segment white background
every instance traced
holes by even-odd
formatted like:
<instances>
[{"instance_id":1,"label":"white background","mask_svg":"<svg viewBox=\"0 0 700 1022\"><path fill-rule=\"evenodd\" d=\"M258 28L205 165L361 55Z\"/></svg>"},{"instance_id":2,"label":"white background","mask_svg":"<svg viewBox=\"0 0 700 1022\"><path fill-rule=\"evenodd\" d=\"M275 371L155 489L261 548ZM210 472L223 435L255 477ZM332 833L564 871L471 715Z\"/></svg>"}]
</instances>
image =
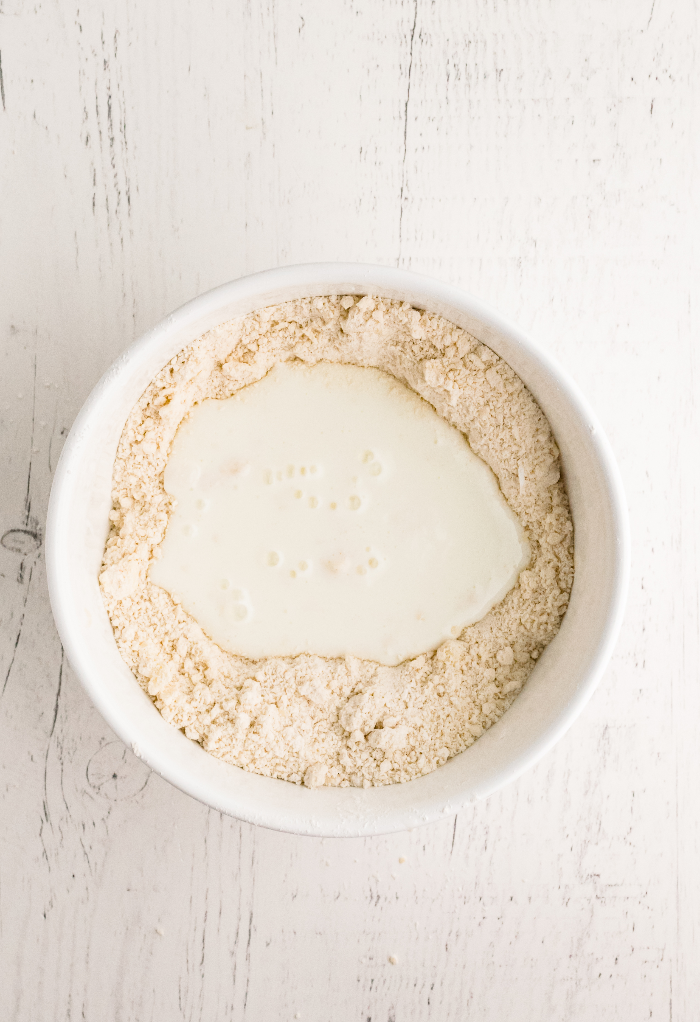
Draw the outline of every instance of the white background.
<instances>
[{"instance_id":1,"label":"white background","mask_svg":"<svg viewBox=\"0 0 700 1022\"><path fill-rule=\"evenodd\" d=\"M213 1020L335 1022L550 1022L693 1022L700 1017L700 798L698 634L699 423L698 418L698 6L690 0L246 0L0 1L0 218L0 459L0 686L1 1019L13 1022ZM154 776L115 739L79 687L62 654L48 605L42 549L22 529L41 537L51 478L67 429L100 374L133 338L187 299L250 270L313 260L361 260L416 269L464 286L524 327L569 370L597 409L619 459L631 509L635 559L626 625L604 681L580 720L539 766L505 791L439 825L386 838L342 841L303 839L255 829L209 811Z\"/></svg>"}]
</instances>

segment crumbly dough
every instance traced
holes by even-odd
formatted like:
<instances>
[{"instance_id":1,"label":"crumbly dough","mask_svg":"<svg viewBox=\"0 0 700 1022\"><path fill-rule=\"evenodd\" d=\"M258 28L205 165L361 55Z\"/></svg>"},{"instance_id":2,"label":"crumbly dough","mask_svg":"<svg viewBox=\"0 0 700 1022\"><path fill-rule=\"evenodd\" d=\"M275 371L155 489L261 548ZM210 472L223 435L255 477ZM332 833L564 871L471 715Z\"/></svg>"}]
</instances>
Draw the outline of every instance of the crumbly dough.
<instances>
[{"instance_id":1,"label":"crumbly dough","mask_svg":"<svg viewBox=\"0 0 700 1022\"><path fill-rule=\"evenodd\" d=\"M491 350L452 323L404 303L373 297L338 296L298 300L258 311L216 327L181 351L153 380L130 415L120 441L114 470L113 511L99 583L121 654L166 720L215 756L250 771L308 785L363 786L401 782L429 772L467 748L506 711L524 685L539 655L556 634L567 605L573 579L573 529L559 467L559 453L543 413L515 372ZM440 415L465 433L473 450L493 469L506 499L528 534L533 560L505 599L480 621L437 649L392 668L356 658L328 659L310 655L249 661L220 649L166 591L149 582L147 572L165 534L171 502L163 487L163 473L176 429L195 403L207 398L223 399L264 376L276 362L296 358L310 364L323 360L376 367L394 375L432 404Z\"/></svg>"}]
</instances>

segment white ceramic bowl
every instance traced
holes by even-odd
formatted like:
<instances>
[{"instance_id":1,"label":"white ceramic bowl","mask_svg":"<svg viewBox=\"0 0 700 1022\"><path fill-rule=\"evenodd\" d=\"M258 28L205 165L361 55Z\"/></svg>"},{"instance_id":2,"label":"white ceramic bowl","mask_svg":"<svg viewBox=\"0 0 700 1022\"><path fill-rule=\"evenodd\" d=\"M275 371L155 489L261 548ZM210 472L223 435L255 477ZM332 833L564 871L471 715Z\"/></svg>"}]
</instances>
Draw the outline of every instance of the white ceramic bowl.
<instances>
[{"instance_id":1,"label":"white ceramic bowl","mask_svg":"<svg viewBox=\"0 0 700 1022\"><path fill-rule=\"evenodd\" d=\"M629 540L624 496L611 450L592 412L568 377L520 331L461 289L409 272L378 266L350 264L311 264L263 272L226 284L186 304L134 343L103 376L82 408L66 442L53 482L46 532L46 558L52 609L68 658L88 694L118 736L157 773L187 793L221 812L271 828L306 835L351 836L378 834L414 827L453 813L509 783L545 754L577 717L600 679L621 624L628 576ZM495 350L523 379L549 419L558 443L575 526L576 573L570 604L559 633L541 657L525 687L509 711L469 749L430 774L407 783L367 789L341 788L310 789L249 773L214 758L164 720L121 659L98 587L97 578L107 532L113 462L125 419L151 379L177 351L216 324L259 308L300 297L352 293L396 298L447 317Z\"/></svg>"}]
</instances>

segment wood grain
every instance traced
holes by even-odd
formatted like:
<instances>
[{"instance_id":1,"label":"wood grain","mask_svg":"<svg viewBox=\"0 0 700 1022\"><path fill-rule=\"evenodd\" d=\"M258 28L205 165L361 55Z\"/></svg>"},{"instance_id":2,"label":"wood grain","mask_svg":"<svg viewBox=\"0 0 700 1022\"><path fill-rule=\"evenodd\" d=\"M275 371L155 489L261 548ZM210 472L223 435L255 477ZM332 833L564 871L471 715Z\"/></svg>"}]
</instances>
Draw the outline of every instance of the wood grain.
<instances>
[{"instance_id":1,"label":"wood grain","mask_svg":"<svg viewBox=\"0 0 700 1022\"><path fill-rule=\"evenodd\" d=\"M699 767L698 374L698 6L690 0L575 4L569 0L370 0L99 2L0 0L0 332L2 338L0 488L1 738L0 1017L17 1022L106 1019L163 1022L213 1019L396 1022L527 1019L692 1022L700 1013ZM270 266L330 258L398 264L460 283L511 316L567 367L595 405L618 455L630 502L635 548L627 623L604 683L580 721L539 766L503 792L438 826L386 838L346 841L301 839L251 828L209 811L160 780L118 743L80 689L61 651L48 604L41 543L51 476L67 430L97 378L131 339L182 302L227 279Z\"/></svg>"}]
</instances>

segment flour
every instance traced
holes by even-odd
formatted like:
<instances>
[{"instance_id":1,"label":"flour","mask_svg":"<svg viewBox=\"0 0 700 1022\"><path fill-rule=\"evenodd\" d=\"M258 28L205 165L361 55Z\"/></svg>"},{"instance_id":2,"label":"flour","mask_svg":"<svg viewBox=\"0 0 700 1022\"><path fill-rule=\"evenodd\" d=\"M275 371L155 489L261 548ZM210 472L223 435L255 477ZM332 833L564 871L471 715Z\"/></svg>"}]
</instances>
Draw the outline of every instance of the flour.
<instances>
[{"instance_id":1,"label":"flour","mask_svg":"<svg viewBox=\"0 0 700 1022\"><path fill-rule=\"evenodd\" d=\"M404 781L428 772L467 748L507 710L528 678L539 655L558 631L573 581L573 530L565 491L559 476L559 455L547 421L521 380L495 353L443 318L386 299L345 297L303 299L263 310L216 327L178 354L153 380L127 420L115 461L111 527L100 577L101 590L123 658L166 719L213 755L248 770L310 786L367 786ZM492 468L506 499L527 532L533 559L507 597L481 620L438 649L392 668L352 657L333 660L310 655L249 661L221 650L167 592L148 581L147 572L166 531L172 500L163 489L163 472L177 427L196 403L207 398L223 399L264 376L276 362L294 357L311 365L320 360L373 366L394 375L432 404L440 415L465 433L473 450Z\"/></svg>"}]
</instances>

